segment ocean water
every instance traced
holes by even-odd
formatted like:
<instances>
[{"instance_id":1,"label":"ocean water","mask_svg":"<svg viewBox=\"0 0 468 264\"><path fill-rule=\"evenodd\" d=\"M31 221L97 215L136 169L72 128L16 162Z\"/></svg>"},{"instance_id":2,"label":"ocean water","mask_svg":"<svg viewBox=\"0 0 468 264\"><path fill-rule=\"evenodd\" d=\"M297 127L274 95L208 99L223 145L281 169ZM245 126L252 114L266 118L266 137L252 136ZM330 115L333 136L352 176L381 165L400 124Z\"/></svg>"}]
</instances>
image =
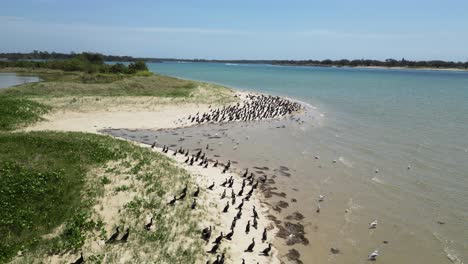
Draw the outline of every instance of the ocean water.
<instances>
[{"instance_id":1,"label":"ocean water","mask_svg":"<svg viewBox=\"0 0 468 264\"><path fill-rule=\"evenodd\" d=\"M223 133L234 141L242 143L236 149L219 142L220 152L232 159L247 165L287 166L291 172L291 177L276 177L276 183L289 195L284 201L295 197L298 201L282 211L283 216L298 210L305 215L304 225L311 244L297 247L306 263L364 263L368 254L374 250L380 250L379 263L466 263L468 259L468 72L305 67L290 67L265 65L209 63L155 63L148 66L152 71L182 78L207 81L241 89L285 96L310 104L307 115L301 117L302 122L284 121L265 122L254 125L233 125ZM326 195L319 214L315 213L319 193ZM368 230L368 224L377 219L379 223L377 229ZM335 255L330 253L330 247L339 247L342 253ZM205 144L200 140L185 144ZM286 127L277 129L279 122ZM220 128L210 128L213 133Z\"/></svg>"},{"instance_id":2,"label":"ocean water","mask_svg":"<svg viewBox=\"0 0 468 264\"><path fill-rule=\"evenodd\" d=\"M0 89L9 87L17 85L31 82L35 82L39 81L39 77L29 76L19 76L14 73L0 73Z\"/></svg>"}]
</instances>

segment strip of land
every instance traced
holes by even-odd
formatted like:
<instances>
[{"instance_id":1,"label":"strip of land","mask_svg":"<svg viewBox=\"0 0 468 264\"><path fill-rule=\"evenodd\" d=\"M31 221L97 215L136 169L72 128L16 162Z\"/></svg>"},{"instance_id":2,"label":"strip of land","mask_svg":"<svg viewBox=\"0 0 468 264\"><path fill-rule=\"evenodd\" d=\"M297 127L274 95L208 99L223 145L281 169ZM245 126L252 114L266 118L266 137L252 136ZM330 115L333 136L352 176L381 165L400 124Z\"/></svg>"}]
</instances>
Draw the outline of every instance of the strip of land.
<instances>
[{"instance_id":1,"label":"strip of land","mask_svg":"<svg viewBox=\"0 0 468 264\"><path fill-rule=\"evenodd\" d=\"M225 177L220 177L222 167L210 168L183 165L183 157L153 151L133 143L96 134L103 128L146 128L159 129L190 125L185 119L188 115L246 100L245 94L213 84L189 81L158 75L133 75L116 76L40 69L27 71L22 70L22 74L39 74L44 82L26 84L0 90L0 148L7 151L1 153L0 171L2 175L0 202L5 209L0 214L0 229L4 235L0 248L0 262L27 263L69 263L80 258L80 253L88 263L121 262L207 263L224 253L227 261L240 262L243 257L247 263L279 263L276 249L272 249L267 257L259 254L274 239L275 228L266 217L267 207L263 207L256 195L245 202L244 217L240 219L232 243L223 242L215 254L205 253L213 247L213 240L222 232L228 234L236 209L222 214L226 201L219 200L223 188L206 189L213 181L217 187ZM257 245L251 254L243 252L252 241L243 234L254 205L260 217L259 226L251 229L251 236L256 237ZM200 229L212 226L213 234L207 245L200 238ZM179 195L186 186L186 198L178 200L174 206L167 205L174 195ZM233 187L239 189L242 181L236 173L229 171L225 175L236 180ZM196 208L192 209L193 193L199 186L201 190ZM269 238L264 244L261 240L264 228L268 228Z\"/></svg>"}]
</instances>

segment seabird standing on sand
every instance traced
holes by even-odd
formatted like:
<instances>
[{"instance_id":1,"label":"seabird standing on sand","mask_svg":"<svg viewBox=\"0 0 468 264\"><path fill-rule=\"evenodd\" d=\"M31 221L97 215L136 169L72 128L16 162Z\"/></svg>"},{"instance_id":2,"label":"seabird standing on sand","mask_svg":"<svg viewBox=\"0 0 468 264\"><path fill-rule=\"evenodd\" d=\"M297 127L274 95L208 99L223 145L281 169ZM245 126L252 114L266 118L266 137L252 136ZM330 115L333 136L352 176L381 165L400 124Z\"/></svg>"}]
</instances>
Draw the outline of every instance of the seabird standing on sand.
<instances>
[{"instance_id":1,"label":"seabird standing on sand","mask_svg":"<svg viewBox=\"0 0 468 264\"><path fill-rule=\"evenodd\" d=\"M376 259L379 255L379 251L377 250L373 251L368 257L368 260L375 261Z\"/></svg>"},{"instance_id":2,"label":"seabird standing on sand","mask_svg":"<svg viewBox=\"0 0 468 264\"><path fill-rule=\"evenodd\" d=\"M114 243L119 235L120 233L120 227L116 227L114 234L110 235L112 236L104 243L107 244Z\"/></svg>"},{"instance_id":3,"label":"seabird standing on sand","mask_svg":"<svg viewBox=\"0 0 468 264\"><path fill-rule=\"evenodd\" d=\"M211 236L212 231L212 227L210 225L209 227L202 230L202 239L208 242Z\"/></svg>"},{"instance_id":4,"label":"seabird standing on sand","mask_svg":"<svg viewBox=\"0 0 468 264\"><path fill-rule=\"evenodd\" d=\"M319 197L318 201L320 202L324 201L325 196L323 195L319 195Z\"/></svg>"},{"instance_id":5,"label":"seabird standing on sand","mask_svg":"<svg viewBox=\"0 0 468 264\"><path fill-rule=\"evenodd\" d=\"M262 235L262 242L265 242L267 239L267 230L265 227Z\"/></svg>"},{"instance_id":6,"label":"seabird standing on sand","mask_svg":"<svg viewBox=\"0 0 468 264\"><path fill-rule=\"evenodd\" d=\"M177 200L177 197L174 195L173 199L166 204L170 205L174 205Z\"/></svg>"},{"instance_id":7,"label":"seabird standing on sand","mask_svg":"<svg viewBox=\"0 0 468 264\"><path fill-rule=\"evenodd\" d=\"M145 229L149 231L150 231L153 224L153 217L151 217L149 223L145 224Z\"/></svg>"},{"instance_id":8,"label":"seabird standing on sand","mask_svg":"<svg viewBox=\"0 0 468 264\"><path fill-rule=\"evenodd\" d=\"M379 221L375 220L374 221L370 223L369 228L370 229L375 229L378 223L378 222Z\"/></svg>"},{"instance_id":9,"label":"seabird standing on sand","mask_svg":"<svg viewBox=\"0 0 468 264\"><path fill-rule=\"evenodd\" d=\"M267 248L266 248L260 253L266 256L269 256L269 251L270 253L272 244L270 243L269 243Z\"/></svg>"},{"instance_id":10,"label":"seabird standing on sand","mask_svg":"<svg viewBox=\"0 0 468 264\"><path fill-rule=\"evenodd\" d=\"M209 190L213 190L214 186L215 186L215 182L213 182L213 184L208 187Z\"/></svg>"},{"instance_id":11,"label":"seabird standing on sand","mask_svg":"<svg viewBox=\"0 0 468 264\"><path fill-rule=\"evenodd\" d=\"M255 240L256 239L252 238L252 242L244 252L253 252L253 250L255 246Z\"/></svg>"}]
</instances>

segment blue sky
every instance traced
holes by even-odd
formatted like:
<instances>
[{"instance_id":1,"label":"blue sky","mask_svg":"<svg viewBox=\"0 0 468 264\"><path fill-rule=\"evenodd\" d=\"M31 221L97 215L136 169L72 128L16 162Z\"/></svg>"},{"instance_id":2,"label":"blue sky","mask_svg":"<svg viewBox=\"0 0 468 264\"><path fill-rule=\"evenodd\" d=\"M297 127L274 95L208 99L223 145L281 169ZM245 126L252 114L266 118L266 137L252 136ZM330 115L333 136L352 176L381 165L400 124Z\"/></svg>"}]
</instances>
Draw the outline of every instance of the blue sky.
<instances>
[{"instance_id":1,"label":"blue sky","mask_svg":"<svg viewBox=\"0 0 468 264\"><path fill-rule=\"evenodd\" d=\"M421 59L468 60L468 0L462 0L404 0L361 0L278 1L232 0L172 0L168 1L148 0L137 1L105 0L0 0L0 52L28 52L35 49L62 52L94 51L109 54L152 57L227 59L358 59L362 58L381 59L392 58Z\"/></svg>"}]
</instances>

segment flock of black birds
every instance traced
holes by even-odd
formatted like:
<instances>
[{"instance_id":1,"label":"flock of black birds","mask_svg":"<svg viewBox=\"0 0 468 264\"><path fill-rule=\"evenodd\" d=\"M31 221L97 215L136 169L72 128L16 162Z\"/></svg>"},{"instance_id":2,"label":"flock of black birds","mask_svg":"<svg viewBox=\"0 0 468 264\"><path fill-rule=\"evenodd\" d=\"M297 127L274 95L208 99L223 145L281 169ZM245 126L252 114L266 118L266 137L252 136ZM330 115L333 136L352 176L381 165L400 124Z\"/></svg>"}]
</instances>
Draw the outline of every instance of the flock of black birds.
<instances>
[{"instance_id":1,"label":"flock of black birds","mask_svg":"<svg viewBox=\"0 0 468 264\"><path fill-rule=\"evenodd\" d=\"M202 124L203 123L218 123L236 121L247 121L267 119L280 117L292 114L294 112L301 110L302 106L298 103L287 100L277 96L265 95L254 95L248 94L247 97L248 100L242 103L238 103L234 105L221 107L223 108L212 109L207 113L200 114L199 112L194 115L189 115L187 118L190 123Z\"/></svg>"},{"instance_id":2,"label":"flock of black birds","mask_svg":"<svg viewBox=\"0 0 468 264\"><path fill-rule=\"evenodd\" d=\"M250 200L254 192L258 187L259 183L265 183L267 177L257 178L247 168L242 176L242 183L240 189L236 192L233 187L235 180L233 176L228 177L217 187L215 181L205 189L212 192L216 187L224 188L219 200L228 199L221 213L226 213L230 210L237 210L237 214L233 218L229 232L225 234L222 232L214 239L212 248L206 252L212 254L217 254L220 246L224 240L231 241L234 234L237 221L242 218L244 206L245 202ZM200 150L189 157L189 150L185 150L181 148L173 151L173 156L182 155L186 157L185 163L191 166L197 165L203 168L207 168L210 162L204 153ZM251 227L257 229L259 216L254 205L252 208L252 219L248 221L244 233L249 234ZM184 188L167 203L168 206L174 206L179 200L184 200L187 194L188 188L187 183ZM208 243L212 236L212 226L204 228L201 232L201 238ZM195 209L197 204L197 199L200 193L200 185L196 189L192 194L193 202L190 209ZM207 261L208 264L221 264L225 263L225 254L217 255L214 262ZM266 248L259 252L262 256L269 256L273 245L270 242ZM243 251L249 253L253 252L256 245L255 238L252 238L252 243ZM266 228L264 228L261 239L264 244L268 238L268 233ZM227 163L223 165L222 173L226 173L232 164L229 160ZM168 154L169 148L164 145L162 152ZM221 164L217 161L212 162L212 167L216 167ZM238 198L242 197L241 201L235 206ZM156 147L156 143L153 143L152 148ZM230 195L227 194L230 188ZM241 263L245 263L244 258Z\"/></svg>"}]
</instances>

